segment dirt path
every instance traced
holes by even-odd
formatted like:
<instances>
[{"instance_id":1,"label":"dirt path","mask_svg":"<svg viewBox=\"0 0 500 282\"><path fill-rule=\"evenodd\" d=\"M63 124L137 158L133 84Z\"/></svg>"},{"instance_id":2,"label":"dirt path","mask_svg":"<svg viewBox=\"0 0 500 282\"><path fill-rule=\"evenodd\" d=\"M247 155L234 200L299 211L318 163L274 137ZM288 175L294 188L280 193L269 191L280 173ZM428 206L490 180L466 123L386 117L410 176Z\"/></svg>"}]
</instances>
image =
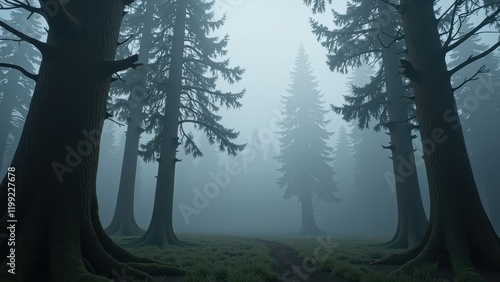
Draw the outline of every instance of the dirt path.
<instances>
[{"instance_id":1,"label":"dirt path","mask_svg":"<svg viewBox=\"0 0 500 282\"><path fill-rule=\"evenodd\" d=\"M270 254L276 261L276 266L274 270L279 276L279 281L294 282L312 281L323 282L345 282L346 280L331 273L323 272L311 265L308 266L303 259L299 257L295 250L287 246L277 242L258 239L253 239L256 241L265 245L270 250Z\"/></svg>"},{"instance_id":2,"label":"dirt path","mask_svg":"<svg viewBox=\"0 0 500 282\"><path fill-rule=\"evenodd\" d=\"M312 265L299 256L296 251L292 248L283 244L274 241L252 238L233 237L237 238L260 243L264 245L270 250L270 255L275 259L276 264L273 270L277 273L279 281L290 282L346 282L347 280L342 277L336 276L332 273L323 271ZM454 281L454 276L450 267L440 267L441 277L440 282L450 282ZM400 267L399 265L379 265L370 267L374 270L380 272L386 275ZM486 270L480 270L481 274L486 278L486 281L496 282L500 282L500 273ZM179 282L183 281L183 277L167 277L166 281L158 278L158 282L168 281L173 282Z\"/></svg>"}]
</instances>

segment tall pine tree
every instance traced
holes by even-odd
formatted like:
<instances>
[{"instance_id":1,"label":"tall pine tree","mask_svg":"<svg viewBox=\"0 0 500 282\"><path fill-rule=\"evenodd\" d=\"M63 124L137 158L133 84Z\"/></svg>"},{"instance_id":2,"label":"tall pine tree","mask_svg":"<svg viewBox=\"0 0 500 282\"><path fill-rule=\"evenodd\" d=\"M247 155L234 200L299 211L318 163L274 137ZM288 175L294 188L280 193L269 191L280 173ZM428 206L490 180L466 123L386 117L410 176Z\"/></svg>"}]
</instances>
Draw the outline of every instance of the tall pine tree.
<instances>
[{"instance_id":1,"label":"tall pine tree","mask_svg":"<svg viewBox=\"0 0 500 282\"><path fill-rule=\"evenodd\" d=\"M295 67L292 73L292 82L291 87L288 91L289 95L282 98L285 105L283 113L285 117L279 124L281 128L280 134L281 154L275 158L282 164L279 171L283 173L278 182L280 188L285 187L284 199L296 196L301 204L302 212L302 226L301 233L308 234L321 233L315 222L313 209L317 201L340 202L334 195L338 190L333 179L334 172L330 164L332 148L328 147L326 143L331 134L325 128L329 121L325 120L325 115L327 111L322 108L321 94L317 89L317 83L313 75L304 46L301 44L295 63Z\"/></svg>"},{"instance_id":2,"label":"tall pine tree","mask_svg":"<svg viewBox=\"0 0 500 282\"><path fill-rule=\"evenodd\" d=\"M162 4L159 9L162 13L159 18L162 28L156 40L163 42L155 51L157 55L156 67L159 75L166 79L157 84L155 99L150 102L146 112L145 127L146 133L154 133L154 138L141 147L140 155L147 161L157 160L159 164L153 213L151 222L146 233L134 242L140 245L152 245L183 244L174 233L172 221L176 162L180 161L176 155L180 144L184 147L186 153L195 156L203 156L193 137L193 133L187 132L187 125L191 125L195 130L202 131L210 144L217 144L220 151L225 151L234 155L246 146L233 143L240 133L232 129L228 129L221 124L222 116L216 114L221 107L238 108L242 105L238 100L243 97L244 91L236 93L220 91L217 87L217 82L220 77L230 84L240 81L244 71L241 67L229 67L229 61L226 57L227 52L228 36L221 38L212 36L212 32L220 28L224 23L224 19L216 20L213 10L214 2L187 0L172 0ZM162 77L155 77L156 82Z\"/></svg>"},{"instance_id":3,"label":"tall pine tree","mask_svg":"<svg viewBox=\"0 0 500 282\"><path fill-rule=\"evenodd\" d=\"M151 51L155 37L153 30L157 29L159 25L152 20L157 14L155 3L151 1L140 1L130 15L124 17L123 32L130 38L131 34L138 34L139 39L130 41L124 48L118 49L118 55L127 56L133 49L137 47L140 61L144 66L136 70L127 70L124 76L126 83L115 84L113 89L115 93L112 106L107 108L113 115L117 115L118 119L127 123L125 146L121 167L119 186L115 210L112 221L105 230L110 235L122 236L139 235L145 232L138 225L135 219L134 206L136 184L138 151L141 135L144 131L143 126L143 109L147 104L146 96L150 95L154 86L151 81L152 73ZM123 94L128 94L126 98L119 97Z\"/></svg>"},{"instance_id":4,"label":"tall pine tree","mask_svg":"<svg viewBox=\"0 0 500 282\"><path fill-rule=\"evenodd\" d=\"M350 94L344 96L346 103L339 107L333 107L335 112L342 115L346 121L357 120L360 128L366 128L372 118L380 122L373 128L378 131L383 128L388 130L388 134L390 138L389 145L382 148L390 150L393 167L392 180L396 188L398 217L398 225L393 237L385 246L389 248L404 248L417 244L424 233L428 222L422 204L417 173L412 164L414 160L414 149L412 144L413 130L417 128L411 121L415 118L412 98L405 88L405 82L398 73L404 46L401 41L400 30L401 21L399 16L388 4L381 1L373 0L368 1L352 0L347 3L346 13L332 11L335 25L339 28L331 30L315 21L311 21L313 32L328 51L327 63L331 69L345 74L349 69L366 64L378 67L376 75L372 77L370 83L362 86L353 86Z\"/></svg>"}]
</instances>

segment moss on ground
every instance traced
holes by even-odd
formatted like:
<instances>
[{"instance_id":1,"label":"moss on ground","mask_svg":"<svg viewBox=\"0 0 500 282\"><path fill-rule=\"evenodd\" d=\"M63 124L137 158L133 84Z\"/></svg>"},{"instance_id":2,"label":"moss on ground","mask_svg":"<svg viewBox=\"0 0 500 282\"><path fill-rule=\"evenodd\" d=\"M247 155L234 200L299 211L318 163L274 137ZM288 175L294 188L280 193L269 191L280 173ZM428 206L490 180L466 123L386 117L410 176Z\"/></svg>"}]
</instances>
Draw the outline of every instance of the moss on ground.
<instances>
[{"instance_id":1,"label":"moss on ground","mask_svg":"<svg viewBox=\"0 0 500 282\"><path fill-rule=\"evenodd\" d=\"M378 266L370 266L369 263L373 261L392 254L404 251L403 249L386 249L376 245L382 243L378 241L358 240L336 240L326 235L320 236L303 236L297 235L290 237L266 237L266 239L276 241L284 244L294 249L301 257L310 261L312 257L317 266L313 269L332 272L336 275L343 278L347 281L374 282L438 282L443 280L436 264L424 265L413 269L409 272L398 276L390 274L390 270L397 268L397 266L390 267Z\"/></svg>"},{"instance_id":2,"label":"moss on ground","mask_svg":"<svg viewBox=\"0 0 500 282\"><path fill-rule=\"evenodd\" d=\"M187 282L212 281L216 282L225 281L235 282L240 281L252 282L269 281L277 281L280 274L273 271L276 262L270 255L268 248L257 241L234 237L199 235L183 235L179 238L188 242L194 242L198 246L172 246L163 249L155 247L125 247L132 252L140 256L151 258L162 262L176 264L189 271L181 280ZM327 236L303 236L295 235L287 237L283 236L262 237L261 239L279 242L288 246L295 250L297 254L307 262L307 269L314 271L331 272L347 281L374 282L425 282L442 281L436 264L421 266L402 276L389 275L389 271L396 267L369 266L369 262L403 250L387 250L382 247L372 245L380 242L357 240L338 240L332 239ZM127 238L113 238L119 243L125 243Z\"/></svg>"},{"instance_id":3,"label":"moss on ground","mask_svg":"<svg viewBox=\"0 0 500 282\"><path fill-rule=\"evenodd\" d=\"M263 245L254 241L248 240L241 238L219 236L183 235L179 239L189 242L193 242L197 244L196 246L169 246L168 248L148 247L135 247L125 246L128 250L137 255L157 260L163 262L176 264L187 270L189 273L182 277L182 281L188 282L213 281L278 281L278 276L273 270L275 262L273 258L269 255L269 250ZM113 239L119 243L125 244L129 238L123 237L114 237Z\"/></svg>"}]
</instances>

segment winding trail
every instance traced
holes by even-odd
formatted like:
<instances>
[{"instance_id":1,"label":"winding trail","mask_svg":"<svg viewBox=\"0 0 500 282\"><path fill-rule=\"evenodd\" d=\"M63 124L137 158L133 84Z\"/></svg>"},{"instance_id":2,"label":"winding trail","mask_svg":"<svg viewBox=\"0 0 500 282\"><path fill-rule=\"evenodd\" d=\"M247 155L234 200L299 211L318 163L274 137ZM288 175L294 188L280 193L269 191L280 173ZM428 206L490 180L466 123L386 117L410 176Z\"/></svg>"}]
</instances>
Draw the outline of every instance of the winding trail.
<instances>
[{"instance_id":1,"label":"winding trail","mask_svg":"<svg viewBox=\"0 0 500 282\"><path fill-rule=\"evenodd\" d=\"M278 275L279 281L294 282L303 282L308 281L313 282L345 282L346 280L340 277L334 275L330 272L324 272L311 265L307 265L305 260L299 257L295 250L283 244L277 242L259 239L251 239L266 246L270 250L270 254L276 261L276 266L274 270Z\"/></svg>"}]
</instances>

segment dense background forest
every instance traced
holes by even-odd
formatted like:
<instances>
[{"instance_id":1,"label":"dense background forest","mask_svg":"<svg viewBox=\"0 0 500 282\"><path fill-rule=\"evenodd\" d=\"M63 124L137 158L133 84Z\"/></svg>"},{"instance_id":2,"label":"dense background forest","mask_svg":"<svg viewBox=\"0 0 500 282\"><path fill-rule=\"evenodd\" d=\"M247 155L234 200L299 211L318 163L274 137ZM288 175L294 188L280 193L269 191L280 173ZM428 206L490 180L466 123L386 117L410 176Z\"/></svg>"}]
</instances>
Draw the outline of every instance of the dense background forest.
<instances>
[{"instance_id":1,"label":"dense background forest","mask_svg":"<svg viewBox=\"0 0 500 282\"><path fill-rule=\"evenodd\" d=\"M500 62L499 55L500 1L272 0L162 0L50 0L38 1L0 0L0 172L5 176L0 186L3 214L0 223L0 281L274 281L500 281L500 193L498 176L500 153Z\"/></svg>"}]
</instances>

